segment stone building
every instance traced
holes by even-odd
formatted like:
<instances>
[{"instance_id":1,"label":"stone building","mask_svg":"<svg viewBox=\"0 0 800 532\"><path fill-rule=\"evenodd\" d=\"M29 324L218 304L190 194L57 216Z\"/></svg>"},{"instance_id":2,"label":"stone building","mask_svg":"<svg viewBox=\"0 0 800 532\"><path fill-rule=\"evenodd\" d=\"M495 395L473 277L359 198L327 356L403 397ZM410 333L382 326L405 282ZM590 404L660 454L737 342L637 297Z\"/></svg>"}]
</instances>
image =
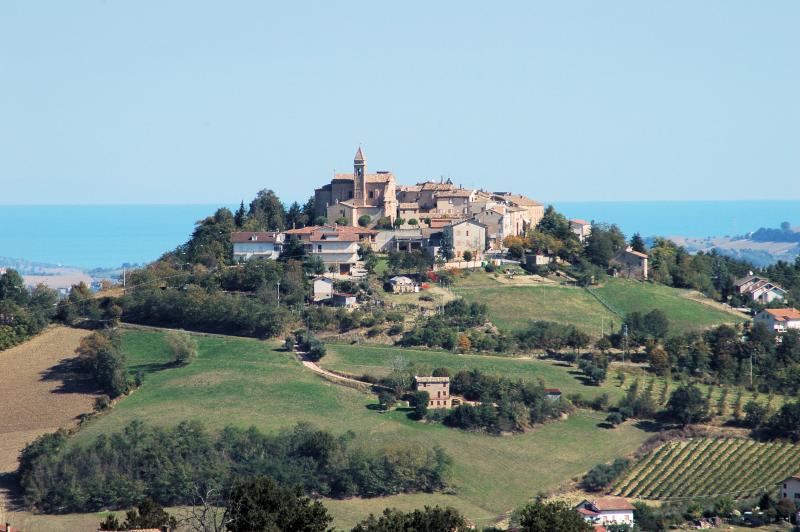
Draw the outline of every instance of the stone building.
<instances>
[{"instance_id":1,"label":"stone building","mask_svg":"<svg viewBox=\"0 0 800 532\"><path fill-rule=\"evenodd\" d=\"M428 392L429 398L428 408L432 409L441 408L450 408L452 405L452 400L449 393L450 377L414 376L415 390Z\"/></svg>"}]
</instances>

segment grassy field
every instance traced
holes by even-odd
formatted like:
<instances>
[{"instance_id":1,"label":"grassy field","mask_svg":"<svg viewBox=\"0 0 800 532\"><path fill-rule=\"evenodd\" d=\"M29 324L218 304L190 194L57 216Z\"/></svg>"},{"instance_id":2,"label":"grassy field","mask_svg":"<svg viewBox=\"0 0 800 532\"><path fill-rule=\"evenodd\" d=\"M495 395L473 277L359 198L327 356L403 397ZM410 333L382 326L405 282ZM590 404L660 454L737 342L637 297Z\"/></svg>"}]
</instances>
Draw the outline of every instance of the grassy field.
<instances>
[{"instance_id":1,"label":"grassy field","mask_svg":"<svg viewBox=\"0 0 800 532\"><path fill-rule=\"evenodd\" d=\"M800 446L782 442L762 443L746 439L722 438L696 438L683 441L671 442L657 448L644 457L622 478L613 486L612 493L628 497L659 499L675 497L697 497L713 494L728 494L736 499L756 496L765 490L776 491L777 483L790 475L800 472Z\"/></svg>"},{"instance_id":2,"label":"grassy field","mask_svg":"<svg viewBox=\"0 0 800 532\"><path fill-rule=\"evenodd\" d=\"M670 332L679 333L706 328L723 323L734 323L744 321L742 317L728 311L694 292L676 289L652 283L644 283L623 279L609 279L601 286L590 289L597 297L585 289L571 286L542 284L538 286L508 284L497 281L492 275L481 272L474 272L457 279L454 291L469 301L485 302L489 307L489 318L500 328L511 330L522 328L530 321L541 320L553 321L573 325L594 337L619 327L624 315L632 311L646 312L658 308L666 313L670 321ZM602 304L598 297L607 304Z\"/></svg>"},{"instance_id":3,"label":"grassy field","mask_svg":"<svg viewBox=\"0 0 800 532\"><path fill-rule=\"evenodd\" d=\"M409 508L428 502L451 504L482 524L520 504L541 491L551 489L580 474L596 464L633 451L648 435L629 423L614 431L597 428L604 415L580 410L565 421L548 424L526 434L507 437L494 437L411 421L402 411L380 414L366 408L377 401L373 396L333 384L302 367L293 356L276 348L276 344L254 340L199 336L199 358L189 366L178 368L170 366L161 333L153 331L126 331L123 343L133 371L142 370L145 374L144 385L107 414L91 422L78 434L77 443L87 443L100 434L119 430L133 419L143 419L152 423L173 424L185 419L198 419L214 429L228 425L253 426L269 431L290 427L299 421L307 421L336 432L353 430L363 442L378 443L400 439L421 441L442 446L453 458L453 494L409 495L370 500L329 501L339 527L346 527L370 512L380 512L387 504Z\"/></svg>"},{"instance_id":4,"label":"grassy field","mask_svg":"<svg viewBox=\"0 0 800 532\"><path fill-rule=\"evenodd\" d=\"M542 379L548 387L558 387L565 393L578 393L591 398L603 393L608 393L612 400L623 396L623 388L609 381L606 386L600 387L584 384L579 378L579 372L576 367L567 367L564 363L551 360L531 358L518 358L473 354L457 354L445 351L411 349L378 345L354 345L332 344L328 346L328 354L319 362L325 368L357 376L366 374L378 377L386 376L391 371L392 361L401 356L421 374L428 374L436 367L446 367L453 373L465 369L478 369L485 373L503 375L513 379L534 380ZM625 380L628 385L633 380Z\"/></svg>"}]
</instances>

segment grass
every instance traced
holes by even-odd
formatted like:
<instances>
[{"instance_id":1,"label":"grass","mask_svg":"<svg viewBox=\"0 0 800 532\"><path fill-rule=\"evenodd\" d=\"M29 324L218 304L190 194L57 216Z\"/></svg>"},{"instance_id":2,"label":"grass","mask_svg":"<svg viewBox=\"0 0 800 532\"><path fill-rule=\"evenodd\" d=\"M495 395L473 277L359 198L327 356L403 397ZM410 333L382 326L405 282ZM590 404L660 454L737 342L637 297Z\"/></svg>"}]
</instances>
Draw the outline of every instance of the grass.
<instances>
[{"instance_id":1,"label":"grass","mask_svg":"<svg viewBox=\"0 0 800 532\"><path fill-rule=\"evenodd\" d=\"M534 380L542 379L548 387L558 387L566 394L579 393L586 397L594 397L602 393L608 393L612 399L623 396L623 388L608 383L604 388L585 384L579 378L579 372L576 367L568 367L557 361L532 358L515 358L489 355L467 354L455 354L447 351L421 350L375 345L354 345L328 344L328 354L319 362L325 368L357 376L366 374L378 377L386 376L391 370L392 361L401 356L421 374L428 374L433 368L446 367L453 373L465 369L478 369L485 373L503 375L513 379ZM629 385L632 380L625 380Z\"/></svg>"},{"instance_id":2,"label":"grass","mask_svg":"<svg viewBox=\"0 0 800 532\"><path fill-rule=\"evenodd\" d=\"M290 427L299 421L307 421L339 433L352 429L361 441L371 444L399 440L415 440L442 446L453 459L452 485L455 494L409 495L369 500L329 501L338 527L346 527L371 512L380 512L386 506L418 507L426 501L447 503L463 510L468 517L482 523L523 503L540 492L554 488L584 472L597 463L631 452L646 439L647 433L628 423L612 431L598 428L604 416L600 413L578 411L567 420L548 424L522 435L498 437L460 431L437 425L411 421L402 411L380 414L366 408L377 401L374 396L333 384L304 368L289 354L278 349L275 343L247 339L198 336L199 357L187 367L171 367L161 332L155 331L125 331L123 342L132 370L145 373L144 386L120 402L108 413L90 422L77 436L77 443L86 444L99 435L119 430L135 418L168 426L186 419L199 419L214 430L228 425L255 426L268 432Z\"/></svg>"},{"instance_id":3,"label":"grass","mask_svg":"<svg viewBox=\"0 0 800 532\"><path fill-rule=\"evenodd\" d=\"M669 442L655 449L633 466L629 473L616 482L612 490L614 494L639 498L662 499L677 497L702 497L715 494L727 494L735 498L744 498L756 496L767 489L771 490L784 478L799 471L800 446L782 442L763 443L745 439L723 438L695 438L690 440Z\"/></svg>"},{"instance_id":4,"label":"grass","mask_svg":"<svg viewBox=\"0 0 800 532\"><path fill-rule=\"evenodd\" d=\"M646 313L656 308L663 310L670 319L670 333L683 333L693 330L699 330L724 323L743 322L743 318L690 291L676 289L652 283L645 283L624 279L608 279L602 286L591 289L606 305L586 289L561 285L544 285L538 286L503 284L484 272L474 272L458 279L455 285L455 292L469 301L486 302L489 308L489 318L497 326L506 330L517 330L523 328L529 321L544 320L573 325L594 337L599 337L602 331L607 333L621 326L622 316L634 311Z\"/></svg>"}]
</instances>

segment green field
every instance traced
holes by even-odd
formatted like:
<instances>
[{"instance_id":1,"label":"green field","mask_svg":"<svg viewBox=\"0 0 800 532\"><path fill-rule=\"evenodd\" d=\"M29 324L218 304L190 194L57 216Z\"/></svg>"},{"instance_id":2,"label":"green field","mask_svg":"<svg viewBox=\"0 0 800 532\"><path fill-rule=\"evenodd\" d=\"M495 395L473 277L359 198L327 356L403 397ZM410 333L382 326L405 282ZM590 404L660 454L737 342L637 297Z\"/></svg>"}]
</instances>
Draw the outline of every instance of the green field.
<instances>
[{"instance_id":1,"label":"green field","mask_svg":"<svg viewBox=\"0 0 800 532\"><path fill-rule=\"evenodd\" d=\"M597 297L584 288L559 285L521 285L499 283L493 276L480 272L475 272L458 279L454 291L469 301L485 302L489 308L489 319L501 329L514 330L524 327L529 321L544 320L573 325L594 337L618 329L625 314L635 311L646 313L656 308L663 310L670 320L670 333L679 333L706 328L724 323L743 322L744 318L727 311L695 293L652 283L644 283L623 279L609 279L601 286L590 289ZM601 303L598 297L606 303Z\"/></svg>"},{"instance_id":2,"label":"green field","mask_svg":"<svg viewBox=\"0 0 800 532\"><path fill-rule=\"evenodd\" d=\"M269 431L290 427L299 421L307 421L336 432L353 430L362 441L376 444L400 439L421 441L442 446L453 458L452 494L408 495L370 500L328 501L340 527L345 527L370 512L378 512L388 505L410 507L432 502L454 506L479 523L489 522L493 517L510 510L541 491L554 488L587 470L594 465L631 452L647 438L646 433L630 424L611 430L597 428L604 416L600 413L578 411L567 420L548 424L522 435L499 437L465 432L410 420L402 410L382 415L366 407L376 402L374 396L333 384L304 368L289 354L278 349L275 343L246 339L197 336L200 349L198 359L189 366L177 368L169 365L161 333L152 331L125 331L124 345L132 370L146 372L143 387L119 403L108 413L90 422L77 436L77 443L87 443L100 434L119 430L133 419L142 419L152 423L173 424L185 419L198 419L213 429L229 425L257 427Z\"/></svg>"},{"instance_id":3,"label":"green field","mask_svg":"<svg viewBox=\"0 0 800 532\"><path fill-rule=\"evenodd\" d=\"M565 394L578 393L588 398L592 398L602 393L608 393L613 400L623 396L623 389L610 379L603 388L585 384L578 378L579 372L575 366L569 367L563 363L551 360L532 358L518 358L473 354L457 354L447 351L412 349L379 345L358 345L328 344L328 354L319 362L323 367L356 376L367 375L382 377L388 375L391 370L393 360L402 356L419 374L428 374L436 367L447 367L453 374L463 369L478 369L484 373L508 376L509 378L534 381L539 379L543 380L546 386L560 388ZM626 381L626 385L632 383L631 379Z\"/></svg>"},{"instance_id":4,"label":"green field","mask_svg":"<svg viewBox=\"0 0 800 532\"><path fill-rule=\"evenodd\" d=\"M766 490L774 492L779 482L788 476L800 472L800 446L782 442L762 443L746 439L724 438L695 438L684 441L674 441L658 447L641 459L628 474L616 482L612 489L612 493L623 496L653 499L661 499L677 497L700 497L719 494L727 494L737 499L756 496Z\"/></svg>"}]
</instances>

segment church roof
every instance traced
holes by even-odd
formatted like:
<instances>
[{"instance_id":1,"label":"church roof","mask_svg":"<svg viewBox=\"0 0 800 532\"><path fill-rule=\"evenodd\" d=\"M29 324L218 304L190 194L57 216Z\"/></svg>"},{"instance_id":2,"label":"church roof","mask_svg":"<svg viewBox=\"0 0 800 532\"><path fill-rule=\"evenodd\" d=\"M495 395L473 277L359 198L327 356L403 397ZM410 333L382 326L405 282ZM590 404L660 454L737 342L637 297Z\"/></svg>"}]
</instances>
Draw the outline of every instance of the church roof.
<instances>
[{"instance_id":1,"label":"church roof","mask_svg":"<svg viewBox=\"0 0 800 532\"><path fill-rule=\"evenodd\" d=\"M384 173L370 173L366 174L366 182L387 182L394 179L394 175L390 172ZM350 181L354 180L354 173L337 173L334 177L334 181Z\"/></svg>"},{"instance_id":2,"label":"church roof","mask_svg":"<svg viewBox=\"0 0 800 532\"><path fill-rule=\"evenodd\" d=\"M354 162L364 162L365 160L361 147L359 147L356 154L354 158Z\"/></svg>"}]
</instances>

